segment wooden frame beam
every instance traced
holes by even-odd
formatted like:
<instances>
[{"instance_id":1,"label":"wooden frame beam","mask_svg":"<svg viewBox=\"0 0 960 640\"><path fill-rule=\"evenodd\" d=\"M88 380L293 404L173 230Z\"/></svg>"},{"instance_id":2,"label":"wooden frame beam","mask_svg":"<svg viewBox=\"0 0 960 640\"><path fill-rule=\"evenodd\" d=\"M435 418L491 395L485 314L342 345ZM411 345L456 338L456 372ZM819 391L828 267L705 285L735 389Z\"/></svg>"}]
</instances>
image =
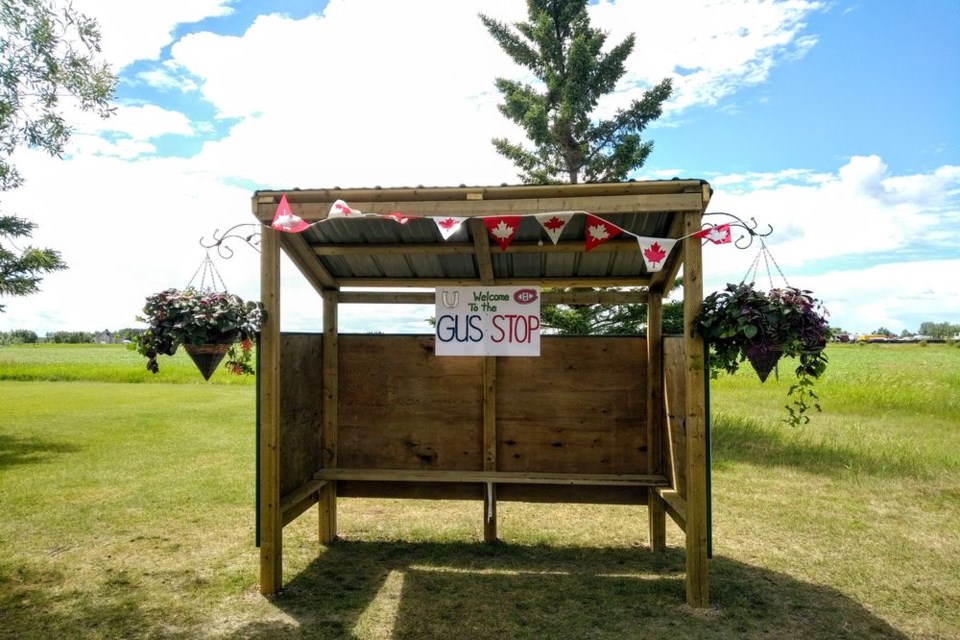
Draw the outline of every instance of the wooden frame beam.
<instances>
[{"instance_id":1,"label":"wooden frame beam","mask_svg":"<svg viewBox=\"0 0 960 640\"><path fill-rule=\"evenodd\" d=\"M584 291L546 291L541 293L541 301L545 304L585 305L590 304L639 304L647 302L648 296L646 291L599 290L601 291L582 290ZM390 292L368 291L341 291L339 296L340 304L418 304L431 305L435 303L435 292Z\"/></svg>"},{"instance_id":2,"label":"wooden frame beam","mask_svg":"<svg viewBox=\"0 0 960 640\"><path fill-rule=\"evenodd\" d=\"M264 228L261 241L261 300L265 313L260 332L259 359L259 390L260 442L259 495L260 547L260 591L264 594L274 594L282 587L282 514L280 488L280 265L279 232Z\"/></svg>"},{"instance_id":3,"label":"wooden frame beam","mask_svg":"<svg viewBox=\"0 0 960 640\"><path fill-rule=\"evenodd\" d=\"M444 216L475 217L501 215L517 215L569 211L588 211L597 215L672 211L679 212L702 212L702 198L698 180L696 193L674 193L614 195L570 195L539 198L523 197L468 200L363 200L370 196L370 192L356 192L360 199L349 199L346 192L336 194L339 198L320 200L317 193L300 191L275 192L276 195L258 195L255 211L258 220L270 224L276 212L276 204L282 194L287 196L292 213L309 222L314 222L326 219L336 199L345 199L350 207L368 214L384 215L398 212L410 216Z\"/></svg>"},{"instance_id":4,"label":"wooden frame beam","mask_svg":"<svg viewBox=\"0 0 960 640\"><path fill-rule=\"evenodd\" d=\"M333 289L339 286L336 280L323 265L302 236L298 234L283 233L280 242L284 251L294 264L305 274L309 274L308 280L318 293L322 294L325 289Z\"/></svg>"},{"instance_id":5,"label":"wooden frame beam","mask_svg":"<svg viewBox=\"0 0 960 640\"><path fill-rule=\"evenodd\" d=\"M470 232L473 239L475 263L480 282L483 285L490 286L495 284L494 274L490 252L490 242L488 233L482 221L477 219L471 219L468 222Z\"/></svg>"},{"instance_id":6,"label":"wooden frame beam","mask_svg":"<svg viewBox=\"0 0 960 640\"><path fill-rule=\"evenodd\" d=\"M700 608L708 606L707 509L705 418L705 377L702 336L694 329L694 320L700 309L703 297L702 249L700 238L688 237L683 242L684 283L685 387L686 464L687 493L686 498L686 588L687 602L691 607ZM683 215L684 236L700 230L701 213L688 213Z\"/></svg>"},{"instance_id":7,"label":"wooden frame beam","mask_svg":"<svg viewBox=\"0 0 960 640\"><path fill-rule=\"evenodd\" d=\"M484 472L497 472L497 364L498 358L494 356L488 356L484 358L483 417L483 434ZM497 540L496 486L491 482L487 482L484 494L484 542L493 542Z\"/></svg>"},{"instance_id":8,"label":"wooden frame beam","mask_svg":"<svg viewBox=\"0 0 960 640\"><path fill-rule=\"evenodd\" d=\"M662 296L658 291L648 295L647 308L647 414L646 418L648 453L647 469L652 473L663 474L664 387L662 332ZM649 533L651 550L659 552L666 549L666 517L665 505L659 494L651 489L648 493Z\"/></svg>"},{"instance_id":9,"label":"wooden frame beam","mask_svg":"<svg viewBox=\"0 0 960 640\"><path fill-rule=\"evenodd\" d=\"M648 486L669 488L669 481L665 476L653 474L592 474L532 472L428 470L368 469L329 469L319 469L313 476L318 480L364 481L481 483L514 484L581 485L602 486Z\"/></svg>"},{"instance_id":10,"label":"wooden frame beam","mask_svg":"<svg viewBox=\"0 0 960 640\"><path fill-rule=\"evenodd\" d=\"M478 249L475 243L452 243L436 244L414 243L355 244L347 245L314 245L310 250L319 256L391 256L412 254L423 255L471 255ZM534 242L515 241L510 244L505 251L497 250L508 255L519 254L583 253L585 249L584 241L565 241L555 244L538 244ZM634 240L613 239L593 248L590 252L598 254L612 252L639 252L639 244ZM487 232L481 222L478 232L488 238L486 245L488 252L490 244Z\"/></svg>"},{"instance_id":11,"label":"wooden frame beam","mask_svg":"<svg viewBox=\"0 0 960 640\"><path fill-rule=\"evenodd\" d=\"M322 296L323 312L322 387L322 424L320 437L321 449L321 463L323 468L335 468L337 464L338 417L339 394L338 359L339 349L338 304L338 291L325 291ZM321 487L319 493L319 536L321 544L328 544L336 538L337 526L336 482L328 482Z\"/></svg>"},{"instance_id":12,"label":"wooden frame beam","mask_svg":"<svg viewBox=\"0 0 960 640\"><path fill-rule=\"evenodd\" d=\"M645 275L639 276L575 278L577 277L539 278L504 278L496 280L496 286L540 286L561 288L618 287L646 287L649 283L649 277ZM395 279L375 277L365 278L341 278L337 281L343 287L372 288L390 288L394 287L425 288L459 286L479 286L483 284L479 277L471 278L411 278Z\"/></svg>"}]
</instances>

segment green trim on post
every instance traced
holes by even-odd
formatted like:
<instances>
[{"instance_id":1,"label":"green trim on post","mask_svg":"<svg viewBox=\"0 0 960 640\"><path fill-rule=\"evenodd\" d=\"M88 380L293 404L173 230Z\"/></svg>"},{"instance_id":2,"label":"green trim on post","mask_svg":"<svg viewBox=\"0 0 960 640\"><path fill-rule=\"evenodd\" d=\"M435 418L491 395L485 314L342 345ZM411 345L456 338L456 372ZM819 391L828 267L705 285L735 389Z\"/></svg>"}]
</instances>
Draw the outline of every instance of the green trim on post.
<instances>
[{"instance_id":1,"label":"green trim on post","mask_svg":"<svg viewBox=\"0 0 960 640\"><path fill-rule=\"evenodd\" d=\"M711 427L712 419L711 415L710 376L710 358L708 342L703 341L705 373L704 378L705 402L705 453L706 505L707 543L707 559L713 559L712 512L712 456Z\"/></svg>"},{"instance_id":2,"label":"green trim on post","mask_svg":"<svg viewBox=\"0 0 960 640\"><path fill-rule=\"evenodd\" d=\"M261 378L260 373L261 369L260 364L260 332L256 333L256 376L255 425L255 547L259 549L261 541L261 521L260 510L261 500L260 445L261 422L260 401L260 382Z\"/></svg>"}]
</instances>

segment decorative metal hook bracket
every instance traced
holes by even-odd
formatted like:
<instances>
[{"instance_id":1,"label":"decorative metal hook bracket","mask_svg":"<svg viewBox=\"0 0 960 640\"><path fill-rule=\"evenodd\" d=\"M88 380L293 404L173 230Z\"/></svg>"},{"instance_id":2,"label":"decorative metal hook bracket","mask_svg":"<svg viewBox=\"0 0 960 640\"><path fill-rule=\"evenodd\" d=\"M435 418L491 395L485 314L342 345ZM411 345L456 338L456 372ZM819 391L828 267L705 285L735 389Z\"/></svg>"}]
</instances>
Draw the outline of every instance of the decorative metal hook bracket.
<instances>
[{"instance_id":1,"label":"decorative metal hook bracket","mask_svg":"<svg viewBox=\"0 0 960 640\"><path fill-rule=\"evenodd\" d=\"M739 236L733 244L739 249L747 249L751 247L756 237L763 238L770 236L774 231L771 225L767 224L767 230L762 232L757 230L759 224L752 216L747 223L738 216L725 212L711 212L703 214L704 216L719 215L726 216L734 220L728 223L731 227L735 226L746 230L747 234Z\"/></svg>"},{"instance_id":2,"label":"decorative metal hook bracket","mask_svg":"<svg viewBox=\"0 0 960 640\"><path fill-rule=\"evenodd\" d=\"M262 225L254 223L242 223L233 226L222 233L217 228L212 235L214 240L210 241L202 237L199 242L205 249L216 248L219 256L224 259L228 259L232 258L235 252L225 243L230 240L238 240L245 243L256 252L260 253L261 234L260 229ZM240 233L235 233L235 230L244 227L256 227L253 232L245 235Z\"/></svg>"}]
</instances>

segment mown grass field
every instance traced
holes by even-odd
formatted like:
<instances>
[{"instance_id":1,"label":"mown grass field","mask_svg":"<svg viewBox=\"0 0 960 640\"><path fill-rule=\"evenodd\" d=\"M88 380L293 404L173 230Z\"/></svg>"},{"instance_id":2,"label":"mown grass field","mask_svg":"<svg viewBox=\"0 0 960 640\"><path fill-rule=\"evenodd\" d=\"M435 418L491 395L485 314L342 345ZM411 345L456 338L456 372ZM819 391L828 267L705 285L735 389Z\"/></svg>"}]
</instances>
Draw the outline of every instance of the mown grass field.
<instances>
[{"instance_id":1,"label":"mown grass field","mask_svg":"<svg viewBox=\"0 0 960 640\"><path fill-rule=\"evenodd\" d=\"M159 357L160 373L154 374L146 370L146 358L124 345L108 344L36 344L5 347L0 347L0 380L33 381L88 381L130 383L254 385L254 378L232 375L222 367L213 375L208 383L197 373L197 369L183 349L179 349L173 357L163 356Z\"/></svg>"},{"instance_id":2,"label":"mown grass field","mask_svg":"<svg viewBox=\"0 0 960 640\"><path fill-rule=\"evenodd\" d=\"M0 638L960 638L960 349L943 345L832 346L828 374L817 386L825 411L799 430L780 423L788 379L759 383L748 371L712 383L714 531L710 610L690 611L684 603L682 539L669 521L667 554L649 553L644 508L607 506L500 504L500 545L483 545L480 503L341 499L338 542L318 550L314 510L285 529L285 592L269 600L257 591L258 553L253 544L254 400L253 382L221 373L205 384L184 355L162 359L158 377L142 370L142 358L119 347L6 347L0 355Z\"/></svg>"}]
</instances>

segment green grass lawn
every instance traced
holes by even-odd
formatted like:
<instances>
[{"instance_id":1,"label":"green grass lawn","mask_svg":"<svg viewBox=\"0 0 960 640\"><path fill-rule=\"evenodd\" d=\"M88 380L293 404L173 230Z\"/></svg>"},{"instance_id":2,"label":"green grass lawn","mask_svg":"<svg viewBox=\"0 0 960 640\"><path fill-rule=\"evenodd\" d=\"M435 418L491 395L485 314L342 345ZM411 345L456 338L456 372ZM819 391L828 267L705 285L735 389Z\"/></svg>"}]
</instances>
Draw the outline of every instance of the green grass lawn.
<instances>
[{"instance_id":1,"label":"green grass lawn","mask_svg":"<svg viewBox=\"0 0 960 640\"><path fill-rule=\"evenodd\" d=\"M692 612L684 603L682 537L669 521L667 554L647 552L647 517L643 507L499 504L500 544L483 545L480 503L342 499L338 542L318 550L314 510L284 530L285 592L269 600L257 592L258 553L253 544L254 392L251 380L219 373L206 385L183 354L161 360L161 374L127 378L126 368L142 369L142 358L119 347L0 347L0 638L960 638L960 349L937 344L831 347L828 375L816 385L825 410L803 428L782 425L788 379L760 384L748 370L713 382L714 558L711 564L711 609Z\"/></svg>"},{"instance_id":2,"label":"green grass lawn","mask_svg":"<svg viewBox=\"0 0 960 640\"><path fill-rule=\"evenodd\" d=\"M108 344L38 344L0 347L0 380L33 381L86 381L132 383L170 383L254 385L254 378L250 376L239 376L228 373L222 365L208 383L204 381L187 353L181 347L173 357L163 356L159 358L159 373L154 374L146 370L147 359L124 345Z\"/></svg>"}]
</instances>

